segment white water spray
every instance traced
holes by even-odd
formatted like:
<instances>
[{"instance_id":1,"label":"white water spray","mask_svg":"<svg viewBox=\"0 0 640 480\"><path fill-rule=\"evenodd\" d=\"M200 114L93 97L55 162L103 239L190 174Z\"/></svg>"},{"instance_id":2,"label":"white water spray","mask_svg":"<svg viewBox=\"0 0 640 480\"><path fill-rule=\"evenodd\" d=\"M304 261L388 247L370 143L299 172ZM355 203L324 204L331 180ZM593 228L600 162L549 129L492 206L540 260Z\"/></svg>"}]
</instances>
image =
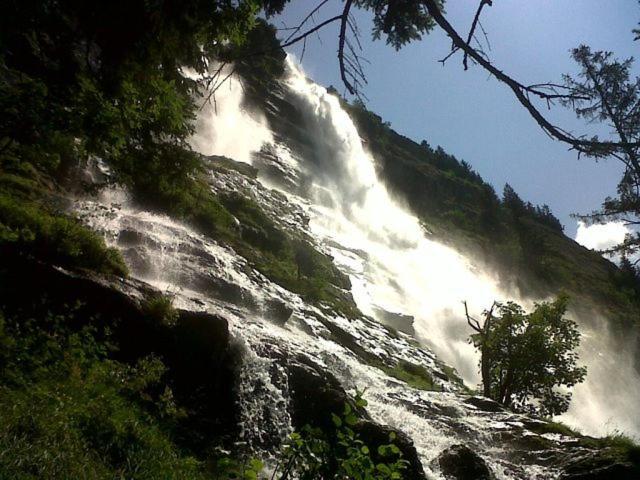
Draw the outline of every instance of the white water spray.
<instances>
[{"instance_id":1,"label":"white water spray","mask_svg":"<svg viewBox=\"0 0 640 480\"><path fill-rule=\"evenodd\" d=\"M229 71L230 67L221 70L219 83L215 92L211 95L205 92L201 109L197 119L196 128L196 133L190 141L194 149L205 155L222 155L244 163L251 163L251 157L252 153L259 150L263 144L272 142L272 137L265 120L262 116L254 112L250 115L242 105L244 93L242 83Z\"/></svg>"},{"instance_id":2,"label":"white water spray","mask_svg":"<svg viewBox=\"0 0 640 480\"><path fill-rule=\"evenodd\" d=\"M392 198L377 176L373 158L364 148L354 124L337 99L323 88L307 80L304 75L293 63L289 61L291 89L298 94L298 106L304 113L315 142L316 163L311 169L316 188L311 193L316 205L312 228L319 235L351 250L366 252L366 257L359 257L359 265L352 277L356 302L365 313L375 316L379 309L413 316L415 330L419 338L433 348L446 361L456 366L465 380L471 385L477 384L477 354L467 340L469 332L462 304L465 299L476 312L489 307L494 300L514 299L525 304L515 292L502 292L494 278L474 268L468 260L450 248L428 239L418 220ZM339 251L333 251L338 260L345 255Z\"/></svg>"}]
</instances>

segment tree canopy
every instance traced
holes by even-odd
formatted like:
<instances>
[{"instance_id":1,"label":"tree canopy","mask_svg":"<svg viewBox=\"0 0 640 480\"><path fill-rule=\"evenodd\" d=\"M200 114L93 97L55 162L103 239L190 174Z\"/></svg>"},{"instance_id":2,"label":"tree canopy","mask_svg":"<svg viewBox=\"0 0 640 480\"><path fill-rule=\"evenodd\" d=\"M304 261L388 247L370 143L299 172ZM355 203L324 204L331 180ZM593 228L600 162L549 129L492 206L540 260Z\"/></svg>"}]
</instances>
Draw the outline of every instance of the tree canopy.
<instances>
[{"instance_id":1,"label":"tree canopy","mask_svg":"<svg viewBox=\"0 0 640 480\"><path fill-rule=\"evenodd\" d=\"M567 297L561 296L556 301L537 304L532 312L527 314L521 306L513 302L496 303L485 313L482 325L467 313L467 321L476 333L471 335L471 341L481 354L480 364L484 395L516 410L532 412L550 416L560 414L568 410L571 394L567 389L583 381L586 375L586 367L577 366L578 356L576 350L579 345L580 337L576 323L564 317L568 301Z\"/></svg>"}]
</instances>

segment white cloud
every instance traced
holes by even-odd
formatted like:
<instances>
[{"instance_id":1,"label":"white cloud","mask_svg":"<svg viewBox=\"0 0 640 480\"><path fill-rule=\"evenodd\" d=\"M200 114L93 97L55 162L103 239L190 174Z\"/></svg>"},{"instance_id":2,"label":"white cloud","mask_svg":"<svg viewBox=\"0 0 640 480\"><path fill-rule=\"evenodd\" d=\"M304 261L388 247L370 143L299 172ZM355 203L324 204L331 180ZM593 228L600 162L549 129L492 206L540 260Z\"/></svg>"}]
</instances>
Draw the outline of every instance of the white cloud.
<instances>
[{"instance_id":1,"label":"white cloud","mask_svg":"<svg viewBox=\"0 0 640 480\"><path fill-rule=\"evenodd\" d=\"M626 234L631 232L622 222L612 222L604 224L586 225L583 221L578 221L578 226L575 241L588 248L596 250L601 250L606 249L621 243L624 239Z\"/></svg>"}]
</instances>

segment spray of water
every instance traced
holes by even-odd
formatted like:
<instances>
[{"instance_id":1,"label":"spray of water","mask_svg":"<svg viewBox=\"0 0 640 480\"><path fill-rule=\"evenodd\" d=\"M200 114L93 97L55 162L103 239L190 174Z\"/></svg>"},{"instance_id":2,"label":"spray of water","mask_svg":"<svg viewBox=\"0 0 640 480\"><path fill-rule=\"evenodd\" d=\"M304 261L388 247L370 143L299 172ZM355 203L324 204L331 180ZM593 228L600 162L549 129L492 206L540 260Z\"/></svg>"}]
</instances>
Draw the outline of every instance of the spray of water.
<instances>
[{"instance_id":1,"label":"spray of water","mask_svg":"<svg viewBox=\"0 0 640 480\"><path fill-rule=\"evenodd\" d=\"M242 105L243 95L243 88L242 84L235 75L229 75L232 67L226 66L219 75L221 79L213 95L205 91L202 107L197 118L196 133L190 141L194 149L205 155L222 155L244 163L251 163L251 154L260 149L263 144L272 142L271 133L266 124L265 118L255 112L250 115Z\"/></svg>"},{"instance_id":2,"label":"spray of water","mask_svg":"<svg viewBox=\"0 0 640 480\"><path fill-rule=\"evenodd\" d=\"M377 176L372 157L365 150L354 124L337 99L323 88L307 80L298 67L290 61L289 86L297 95L297 105L305 116L309 130L313 132L315 163L313 167L314 187L310 193L316 206L312 227L319 235L353 251L367 252L352 278L357 286L354 292L358 305L364 312L375 316L381 309L414 317L414 327L420 339L430 345L444 360L456 365L465 379L472 385L477 382L477 359L475 350L467 341L469 332L461 302L466 300L476 310L486 309L493 301L519 297L516 292L503 292L494 278L474 268L468 260L453 250L429 239L417 219L390 195Z\"/></svg>"}]
</instances>

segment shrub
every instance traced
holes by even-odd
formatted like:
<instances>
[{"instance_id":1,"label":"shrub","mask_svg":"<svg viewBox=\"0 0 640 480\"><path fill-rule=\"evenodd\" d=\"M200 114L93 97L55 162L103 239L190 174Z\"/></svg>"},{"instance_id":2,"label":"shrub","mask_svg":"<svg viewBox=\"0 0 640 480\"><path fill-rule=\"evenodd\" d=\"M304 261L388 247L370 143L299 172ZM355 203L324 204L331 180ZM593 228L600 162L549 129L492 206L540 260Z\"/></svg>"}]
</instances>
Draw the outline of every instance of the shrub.
<instances>
[{"instance_id":1,"label":"shrub","mask_svg":"<svg viewBox=\"0 0 640 480\"><path fill-rule=\"evenodd\" d=\"M97 339L102 334L89 325L73 332L68 326L72 317L50 315L40 319L5 319L0 316L0 343L2 347L0 382L0 478L125 478L140 479L173 478L196 479L205 478L203 464L180 450L173 442L167 428L171 424L164 420L175 413L168 390L160 388L165 367L157 357L149 356L129 365L108 359L109 343ZM156 390L162 391L161 395L152 394Z\"/></svg>"}]
</instances>

